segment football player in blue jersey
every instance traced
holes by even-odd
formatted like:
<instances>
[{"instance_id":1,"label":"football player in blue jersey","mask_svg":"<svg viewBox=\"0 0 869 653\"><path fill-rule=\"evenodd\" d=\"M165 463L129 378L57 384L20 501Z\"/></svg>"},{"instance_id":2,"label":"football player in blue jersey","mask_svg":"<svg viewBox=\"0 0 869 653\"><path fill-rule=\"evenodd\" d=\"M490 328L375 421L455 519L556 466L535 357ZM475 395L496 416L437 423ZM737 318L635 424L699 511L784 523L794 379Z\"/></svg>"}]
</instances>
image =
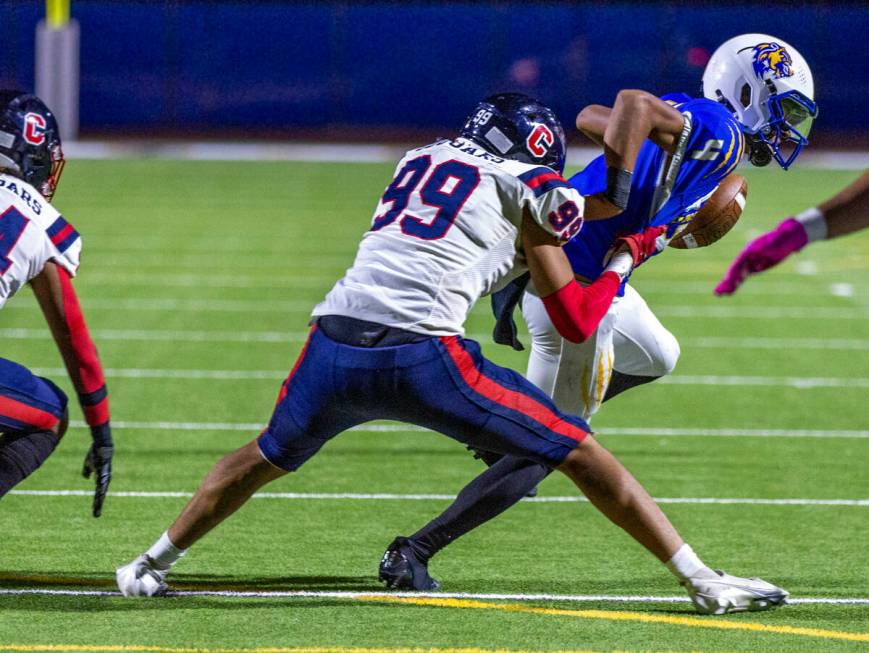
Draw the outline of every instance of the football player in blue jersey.
<instances>
[{"instance_id":1,"label":"football player in blue jersey","mask_svg":"<svg viewBox=\"0 0 869 653\"><path fill-rule=\"evenodd\" d=\"M475 301L528 269L557 330L573 342L585 340L595 329L631 268L645 261L649 250L642 233L624 237L602 276L584 288L578 284L561 246L582 228L584 199L562 176L565 134L554 112L536 100L517 93L492 95L474 108L460 134L407 152L382 196L352 266L314 310L311 334L282 388L269 426L255 439L217 463L177 519L144 554L116 570L117 585L125 596L156 596L168 592L167 576L189 547L241 507L261 486L300 468L332 438L355 425L376 419L395 419L435 430L475 447L516 454L564 471L601 511L659 558L684 586L698 611L712 614L773 608L785 603L789 593L761 579L736 577L710 569L701 561L635 479L590 436L585 421L557 410L552 400L521 375L485 360L477 344L463 337L466 317ZM610 166L617 172L633 168L642 143L653 131L681 134L683 120L667 105L652 107L637 95L616 108L605 138ZM618 173L603 193L609 203L627 191ZM618 114L630 113L627 129Z\"/></svg>"},{"instance_id":2,"label":"football player in blue jersey","mask_svg":"<svg viewBox=\"0 0 869 653\"><path fill-rule=\"evenodd\" d=\"M612 123L622 102L642 100L672 113L681 132L653 133L642 147L633 171L613 171L601 155L568 181L587 198L586 212L590 217L606 188L622 188L615 200L622 211L608 220L590 221L564 248L579 281L587 283L600 275L610 250L619 234L641 231L656 237L646 243L656 254L686 225L746 154L754 165L763 166L775 159L784 170L791 166L805 144L816 111L811 70L796 49L778 38L761 34L747 34L728 40L715 51L704 72L701 98L676 93L658 98L640 91L621 91L613 107L588 106L577 117L577 128L608 152L607 134L625 127ZM635 289L625 281L617 298L591 338L581 344L564 340L554 327L532 282L525 288L526 277L492 298L498 322L494 340L521 349L511 315L519 300L533 342L526 375L563 409L589 420L601 403L625 390L671 373L681 352L676 338L661 324ZM552 470L532 461L476 451L490 467L466 487L447 510L409 538L399 537L389 546L380 564L380 578L393 587L423 590L437 589L438 584L427 572L428 559L452 541L510 507L535 488Z\"/></svg>"}]
</instances>

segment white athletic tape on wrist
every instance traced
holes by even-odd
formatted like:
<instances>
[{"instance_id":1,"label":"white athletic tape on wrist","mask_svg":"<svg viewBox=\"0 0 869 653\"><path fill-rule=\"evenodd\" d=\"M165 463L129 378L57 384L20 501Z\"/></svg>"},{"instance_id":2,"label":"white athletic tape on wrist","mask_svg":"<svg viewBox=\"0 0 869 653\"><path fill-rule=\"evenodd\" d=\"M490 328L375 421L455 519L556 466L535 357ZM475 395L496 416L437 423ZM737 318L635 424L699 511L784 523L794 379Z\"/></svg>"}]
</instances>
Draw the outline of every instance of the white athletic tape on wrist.
<instances>
[{"instance_id":1,"label":"white athletic tape on wrist","mask_svg":"<svg viewBox=\"0 0 869 653\"><path fill-rule=\"evenodd\" d=\"M610 271L615 272L622 279L628 276L632 270L633 266L633 258L628 252L620 252L612 257L605 269L605 272Z\"/></svg>"},{"instance_id":2,"label":"white athletic tape on wrist","mask_svg":"<svg viewBox=\"0 0 869 653\"><path fill-rule=\"evenodd\" d=\"M826 239L828 234L828 226L825 218L822 212L816 207L803 211L794 218L801 223L806 231L808 242L813 242Z\"/></svg>"}]
</instances>

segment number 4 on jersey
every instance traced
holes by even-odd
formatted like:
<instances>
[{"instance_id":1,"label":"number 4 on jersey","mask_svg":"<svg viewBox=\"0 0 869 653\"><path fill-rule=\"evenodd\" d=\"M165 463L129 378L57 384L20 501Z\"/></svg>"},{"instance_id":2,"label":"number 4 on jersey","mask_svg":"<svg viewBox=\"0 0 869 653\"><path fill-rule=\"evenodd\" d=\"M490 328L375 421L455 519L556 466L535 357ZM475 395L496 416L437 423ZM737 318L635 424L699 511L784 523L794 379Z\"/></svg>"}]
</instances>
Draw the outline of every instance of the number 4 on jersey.
<instances>
[{"instance_id":1,"label":"number 4 on jersey","mask_svg":"<svg viewBox=\"0 0 869 653\"><path fill-rule=\"evenodd\" d=\"M9 256L10 252L16 245L28 223L28 219L12 206L0 215L0 275L4 274L11 266L12 262Z\"/></svg>"},{"instance_id":2,"label":"number 4 on jersey","mask_svg":"<svg viewBox=\"0 0 869 653\"><path fill-rule=\"evenodd\" d=\"M431 240L443 238L454 222L462 207L480 182L479 170L474 166L455 160L448 161L436 166L418 191L421 204L438 209L433 220L426 222L417 217L405 212L413 194L432 165L431 156L423 155L407 162L399 171L383 195L382 204L393 204L386 212L373 218L372 230L376 231L392 223L402 215L399 223L403 234L422 239Z\"/></svg>"}]
</instances>

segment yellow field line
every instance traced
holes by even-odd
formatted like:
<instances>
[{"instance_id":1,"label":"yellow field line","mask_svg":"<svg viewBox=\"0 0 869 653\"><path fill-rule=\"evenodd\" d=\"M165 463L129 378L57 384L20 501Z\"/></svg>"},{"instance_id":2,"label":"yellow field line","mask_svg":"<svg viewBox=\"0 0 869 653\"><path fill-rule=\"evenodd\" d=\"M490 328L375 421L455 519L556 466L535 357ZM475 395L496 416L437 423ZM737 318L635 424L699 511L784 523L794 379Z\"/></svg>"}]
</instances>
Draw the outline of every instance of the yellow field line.
<instances>
[{"instance_id":1,"label":"yellow field line","mask_svg":"<svg viewBox=\"0 0 869 653\"><path fill-rule=\"evenodd\" d=\"M434 648L418 647L414 648L360 647L327 646L323 647L270 647L240 648L176 647L133 645L13 645L0 644L0 651L33 652L73 651L87 653L251 653L600 653L595 651L585 650L534 651L509 649L457 648ZM615 653L629 653L623 651Z\"/></svg>"},{"instance_id":2,"label":"yellow field line","mask_svg":"<svg viewBox=\"0 0 869 653\"><path fill-rule=\"evenodd\" d=\"M649 623L658 623L691 627L726 630L738 630L764 633L796 635L817 638L869 642L869 633L861 633L780 625L771 625L718 618L708 618L688 616L664 615L625 611L587 610L530 607L521 605L494 603L470 600L380 596L360 597L359 600L368 601L468 609L483 609L532 614L564 616L615 621L629 621Z\"/></svg>"}]
</instances>

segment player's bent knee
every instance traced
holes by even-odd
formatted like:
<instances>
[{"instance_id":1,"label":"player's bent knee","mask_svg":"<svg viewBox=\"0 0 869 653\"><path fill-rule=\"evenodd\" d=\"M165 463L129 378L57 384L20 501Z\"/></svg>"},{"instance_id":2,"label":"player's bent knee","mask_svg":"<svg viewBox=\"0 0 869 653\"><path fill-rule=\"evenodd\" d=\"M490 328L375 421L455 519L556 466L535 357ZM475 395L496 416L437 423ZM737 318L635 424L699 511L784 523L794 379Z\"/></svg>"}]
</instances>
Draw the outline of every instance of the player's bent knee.
<instances>
[{"instance_id":1,"label":"player's bent knee","mask_svg":"<svg viewBox=\"0 0 869 653\"><path fill-rule=\"evenodd\" d=\"M590 437L582 441L579 446L570 451L562 463L556 468L560 471L564 473L574 481L576 476L582 474L587 467L590 456L597 445L596 441Z\"/></svg>"},{"instance_id":2,"label":"player's bent knee","mask_svg":"<svg viewBox=\"0 0 869 653\"><path fill-rule=\"evenodd\" d=\"M206 478L203 484L206 490L215 491L221 491L224 487L232 485L240 485L258 487L287 473L286 471L275 466L262 455L256 440L255 440L226 456L215 465L211 472Z\"/></svg>"},{"instance_id":3,"label":"player's bent knee","mask_svg":"<svg viewBox=\"0 0 869 653\"><path fill-rule=\"evenodd\" d=\"M33 432L9 433L0 436L0 498L16 485L38 469L56 448L59 438L53 431L46 430Z\"/></svg>"},{"instance_id":4,"label":"player's bent knee","mask_svg":"<svg viewBox=\"0 0 869 653\"><path fill-rule=\"evenodd\" d=\"M663 376L672 374L675 369L681 353L681 349L678 341L668 330L665 337L658 337L658 349L652 363L653 368L651 376Z\"/></svg>"},{"instance_id":5,"label":"player's bent knee","mask_svg":"<svg viewBox=\"0 0 869 653\"><path fill-rule=\"evenodd\" d=\"M561 472L566 474L586 495L590 490L596 492L611 483L610 476L615 477L623 468L609 451L592 437L588 437L579 446L572 450L558 468Z\"/></svg>"}]
</instances>

